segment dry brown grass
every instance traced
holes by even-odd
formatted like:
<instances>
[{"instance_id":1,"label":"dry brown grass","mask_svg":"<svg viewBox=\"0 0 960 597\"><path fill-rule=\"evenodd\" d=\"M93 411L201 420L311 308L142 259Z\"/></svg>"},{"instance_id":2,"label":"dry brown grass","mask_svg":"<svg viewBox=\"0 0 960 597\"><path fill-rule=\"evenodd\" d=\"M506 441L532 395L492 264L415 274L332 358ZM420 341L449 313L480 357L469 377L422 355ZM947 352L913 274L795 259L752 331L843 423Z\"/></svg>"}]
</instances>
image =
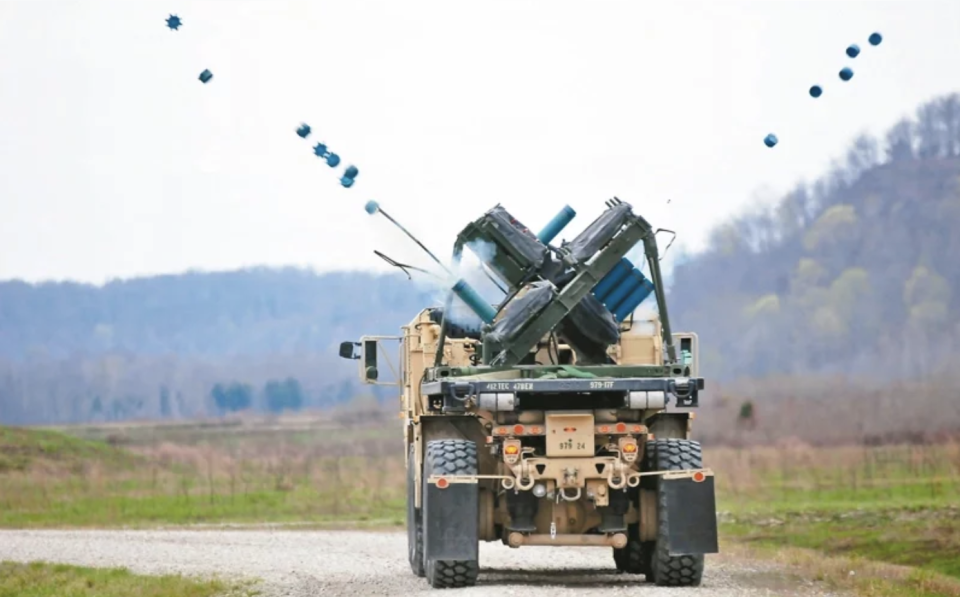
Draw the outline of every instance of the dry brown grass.
<instances>
[{"instance_id":1,"label":"dry brown grass","mask_svg":"<svg viewBox=\"0 0 960 597\"><path fill-rule=\"evenodd\" d=\"M377 518L392 524L402 520L404 478L402 438L395 430L348 429L305 431L297 425L292 431L271 425L270 429L259 428L252 432L238 427L232 437L219 428L212 433L193 427L185 443L169 442L169 435L186 434L185 430L164 429L162 434L145 426L123 430L135 466L95 460L83 462L82 470L67 469L39 458L27 469L0 475L0 526L69 526L240 521L321 521L335 519L367 520Z\"/></svg>"},{"instance_id":2,"label":"dry brown grass","mask_svg":"<svg viewBox=\"0 0 960 597\"><path fill-rule=\"evenodd\" d=\"M941 444L923 445L849 446L814 446L792 438L775 446L727 447L705 447L705 456L711 467L717 469L724 489L734 495L755 495L774 484L778 487L813 492L834 489L880 488L907 483L912 480L926 484L942 482L948 483L960 480L960 443L951 439Z\"/></svg>"},{"instance_id":3,"label":"dry brown grass","mask_svg":"<svg viewBox=\"0 0 960 597\"><path fill-rule=\"evenodd\" d=\"M695 434L707 445L751 446L756 445L775 445L794 438L816 445L881 445L895 443L939 443L960 437L960 374L944 374L921 382L883 382L832 377L773 377L761 380L745 380L729 383L708 382L695 423ZM739 419L741 406L748 401L753 405L754 419L751 425Z\"/></svg>"}]
</instances>

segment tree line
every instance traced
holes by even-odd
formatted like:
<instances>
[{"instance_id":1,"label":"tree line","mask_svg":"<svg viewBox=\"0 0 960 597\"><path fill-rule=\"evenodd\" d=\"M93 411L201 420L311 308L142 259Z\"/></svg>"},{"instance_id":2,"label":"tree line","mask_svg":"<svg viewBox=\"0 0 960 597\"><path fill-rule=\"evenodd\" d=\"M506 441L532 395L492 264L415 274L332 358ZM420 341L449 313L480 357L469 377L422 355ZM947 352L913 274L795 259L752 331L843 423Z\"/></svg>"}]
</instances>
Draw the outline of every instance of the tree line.
<instances>
[{"instance_id":1,"label":"tree line","mask_svg":"<svg viewBox=\"0 0 960 597\"><path fill-rule=\"evenodd\" d=\"M259 399L261 409L277 414L287 411L298 411L304 406L304 391L298 379L291 377L281 380L270 380L265 383L262 389L258 392L252 384L234 381L229 383L217 383L211 390L210 395L220 414L224 414L252 409L255 405L255 400ZM161 402L163 399L163 390L161 390Z\"/></svg>"},{"instance_id":2,"label":"tree line","mask_svg":"<svg viewBox=\"0 0 960 597\"><path fill-rule=\"evenodd\" d=\"M325 409L342 405L361 395L368 395L380 401L396 398L396 388L360 385L355 364L328 354L262 355L200 359L195 357L128 355L76 356L65 359L35 359L19 362L0 359L0 424L39 424L119 421L131 419L191 419L223 415L244 410L279 413L304 409Z\"/></svg>"}]
</instances>

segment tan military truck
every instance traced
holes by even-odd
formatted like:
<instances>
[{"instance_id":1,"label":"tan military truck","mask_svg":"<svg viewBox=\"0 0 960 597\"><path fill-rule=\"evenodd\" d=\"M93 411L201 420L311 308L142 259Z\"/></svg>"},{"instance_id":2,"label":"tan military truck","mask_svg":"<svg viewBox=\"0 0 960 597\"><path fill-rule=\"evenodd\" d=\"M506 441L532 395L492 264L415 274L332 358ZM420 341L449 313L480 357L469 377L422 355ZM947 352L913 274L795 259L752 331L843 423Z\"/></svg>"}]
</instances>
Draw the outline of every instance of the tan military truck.
<instances>
[{"instance_id":1,"label":"tan military truck","mask_svg":"<svg viewBox=\"0 0 960 597\"><path fill-rule=\"evenodd\" d=\"M479 575L479 541L499 541L508 546L591 546L611 548L616 569L664 586L695 586L701 582L705 554L718 552L713 472L703 466L700 445L691 439L691 425L703 381L697 371L697 335L671 332L664 298L655 230L625 202L613 199L601 216L570 242L550 243L575 214L568 206L536 236L498 205L466 227L456 239L453 263L459 263L463 247L484 246L477 254L484 266L503 284L504 300L490 305L462 278L452 282L445 306L424 309L396 336L367 336L341 345L340 355L357 360L364 383L400 385L406 447L409 561L413 572L437 588L473 586ZM624 256L642 242L650 280ZM652 293L657 300L656 314L634 319L635 309ZM477 315L473 322L452 317L453 301L460 299ZM387 348L387 342L399 342L398 359ZM389 369L395 377L383 382L380 372Z\"/></svg>"}]
</instances>

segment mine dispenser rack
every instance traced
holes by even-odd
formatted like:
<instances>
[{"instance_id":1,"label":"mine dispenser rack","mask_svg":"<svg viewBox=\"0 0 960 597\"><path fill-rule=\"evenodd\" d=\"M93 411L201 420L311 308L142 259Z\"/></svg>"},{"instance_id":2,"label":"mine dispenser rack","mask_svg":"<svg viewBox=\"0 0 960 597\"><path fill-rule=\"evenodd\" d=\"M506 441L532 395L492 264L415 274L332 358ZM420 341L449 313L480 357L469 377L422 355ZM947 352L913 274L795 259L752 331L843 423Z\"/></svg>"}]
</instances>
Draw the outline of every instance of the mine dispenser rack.
<instances>
[{"instance_id":1,"label":"mine dispenser rack","mask_svg":"<svg viewBox=\"0 0 960 597\"><path fill-rule=\"evenodd\" d=\"M448 295L446 313L454 296L459 296L485 323L482 339L482 365L502 369L520 364L545 335L556 332L577 352L578 364L614 365L605 350L619 339L619 324L652 293L656 297L668 363L676 363L676 357L664 293L654 230L644 218L633 213L631 205L614 197L600 216L571 241L555 246L550 243L576 215L570 207L564 207L537 236L499 205L465 227L458 236L453 250L453 262L459 264L464 247L472 248L484 265L507 286L507 295L495 310L468 287L451 289ZM625 256L639 243L643 244L651 278L647 279ZM444 315L435 364L441 366L447 319ZM617 375L612 369L605 373Z\"/></svg>"}]
</instances>

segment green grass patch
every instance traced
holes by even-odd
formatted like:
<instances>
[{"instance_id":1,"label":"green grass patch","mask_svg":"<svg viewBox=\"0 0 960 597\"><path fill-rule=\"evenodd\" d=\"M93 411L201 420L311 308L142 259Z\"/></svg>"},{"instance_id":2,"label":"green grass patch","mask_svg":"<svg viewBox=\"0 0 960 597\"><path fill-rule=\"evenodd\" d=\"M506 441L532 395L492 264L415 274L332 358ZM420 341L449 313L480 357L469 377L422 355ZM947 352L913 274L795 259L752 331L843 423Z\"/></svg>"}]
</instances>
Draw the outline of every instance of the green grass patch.
<instances>
[{"instance_id":1,"label":"green grass patch","mask_svg":"<svg viewBox=\"0 0 960 597\"><path fill-rule=\"evenodd\" d=\"M707 454L710 463L718 472L718 496L722 509L742 513L782 512L787 511L842 512L854 510L896 508L939 508L957 504L960 493L960 447L955 444L942 445L855 447L821 449L806 447L793 449L719 450Z\"/></svg>"},{"instance_id":2,"label":"green grass patch","mask_svg":"<svg viewBox=\"0 0 960 597\"><path fill-rule=\"evenodd\" d=\"M722 537L738 545L751 546L774 557L795 552L806 568L864 596L904 595L909 597L960 596L960 447L950 443L941 445L865 446L818 448L802 445L775 448L721 449L707 454L716 473ZM850 570L860 571L845 579Z\"/></svg>"},{"instance_id":3,"label":"green grass patch","mask_svg":"<svg viewBox=\"0 0 960 597\"><path fill-rule=\"evenodd\" d=\"M251 428L235 425L193 425L141 426L110 429L111 442L131 446L125 450L105 441L76 437L52 430L0 428L0 454L16 455L18 463L0 469L0 528L126 527L231 523L326 523L341 521L404 520L405 504L403 456L394 449L399 437L360 428L352 437L345 428L333 434L324 428L312 430L267 427ZM123 435L136 437L136 441L123 441ZM169 441L179 433L181 442Z\"/></svg>"},{"instance_id":4,"label":"green grass patch","mask_svg":"<svg viewBox=\"0 0 960 597\"><path fill-rule=\"evenodd\" d=\"M0 562L0 597L129 597L135 595L139 597L215 597L256 595L256 593L239 585L233 585L217 580L200 580L173 575L159 576L144 576L132 574L127 569L98 569L41 563L24 564L9 562Z\"/></svg>"},{"instance_id":5,"label":"green grass patch","mask_svg":"<svg viewBox=\"0 0 960 597\"><path fill-rule=\"evenodd\" d=\"M146 468L100 476L15 474L0 475L0 527L14 528L97 527L142 527L204 523L250 523L403 520L405 516L405 488L395 483L381 484L376 476L348 477L326 465L340 463L315 463L305 470L270 476L264 468L252 468L234 478L219 474L210 476L184 466L176 470Z\"/></svg>"},{"instance_id":6,"label":"green grass patch","mask_svg":"<svg viewBox=\"0 0 960 597\"><path fill-rule=\"evenodd\" d=\"M111 527L147 527L165 525L186 525L200 523L251 523L300 522L321 523L342 520L360 521L377 520L404 520L405 504L403 496L374 501L357 496L351 499L352 491L337 495L317 491L307 487L288 491L266 489L234 494L219 492L211 495L166 493L139 495L133 492L75 494L64 487L46 488L44 495L34 500L26 499L24 494L35 494L32 489L24 488L16 507L0 496L0 527L14 528Z\"/></svg>"},{"instance_id":7,"label":"green grass patch","mask_svg":"<svg viewBox=\"0 0 960 597\"><path fill-rule=\"evenodd\" d=\"M122 466L134 464L138 460L134 455L103 442L78 438L56 431L0 426L0 473L15 471L25 471L35 464L43 463L66 467L83 467L95 462L111 466Z\"/></svg>"},{"instance_id":8,"label":"green grass patch","mask_svg":"<svg viewBox=\"0 0 960 597\"><path fill-rule=\"evenodd\" d=\"M960 480L956 481L933 483L927 480L915 480L894 484L884 487L866 487L855 490L843 487L812 490L793 488L782 488L772 485L760 491L754 496L740 495L732 496L723 492L723 487L718 487L718 505L721 510L739 514L773 514L785 512L796 513L808 512L813 514L842 513L861 510L916 509L935 509L946 508L957 504L960 493Z\"/></svg>"},{"instance_id":9,"label":"green grass patch","mask_svg":"<svg viewBox=\"0 0 960 597\"><path fill-rule=\"evenodd\" d=\"M404 520L405 507L404 469L402 455L341 455L322 446L305 448L275 441L270 448L242 446L232 450L211 446L183 446L167 444L140 450L135 466L95 466L96 462L126 463L127 453L107 445L69 438L54 432L18 434L17 445L24 446L24 438L37 442L38 436L50 436L53 447L42 452L51 455L65 454L76 459L76 467L30 465L0 472L0 528L129 527L230 523L328 523L338 521Z\"/></svg>"},{"instance_id":10,"label":"green grass patch","mask_svg":"<svg viewBox=\"0 0 960 597\"><path fill-rule=\"evenodd\" d=\"M279 442L295 448L307 448L319 446L342 446L354 442L382 438L386 432L389 438L396 433L396 429L385 425L345 426L329 420L315 420L291 424L280 422L272 423L268 420L240 421L242 420L223 420L162 423L90 425L68 426L49 428L83 439L112 443L128 447L149 447L167 443L182 446L209 446L227 450L242 448L271 449Z\"/></svg>"},{"instance_id":11,"label":"green grass patch","mask_svg":"<svg viewBox=\"0 0 960 597\"><path fill-rule=\"evenodd\" d=\"M727 555L749 560L766 559L790 566L791 575L795 578L825 583L827 587L844 593L864 597L960 597L960 581L933 571L890 564L857 556L828 555L818 550L757 543L744 543L728 536L720 548Z\"/></svg>"},{"instance_id":12,"label":"green grass patch","mask_svg":"<svg viewBox=\"0 0 960 597\"><path fill-rule=\"evenodd\" d=\"M960 508L925 509L909 508L888 509L863 510L843 513L827 512L786 512L758 518L737 518L723 525L724 532L729 536L745 542L775 547L789 546L816 550L831 556L854 556L887 563L912 567L949 576L960 580Z\"/></svg>"}]
</instances>

